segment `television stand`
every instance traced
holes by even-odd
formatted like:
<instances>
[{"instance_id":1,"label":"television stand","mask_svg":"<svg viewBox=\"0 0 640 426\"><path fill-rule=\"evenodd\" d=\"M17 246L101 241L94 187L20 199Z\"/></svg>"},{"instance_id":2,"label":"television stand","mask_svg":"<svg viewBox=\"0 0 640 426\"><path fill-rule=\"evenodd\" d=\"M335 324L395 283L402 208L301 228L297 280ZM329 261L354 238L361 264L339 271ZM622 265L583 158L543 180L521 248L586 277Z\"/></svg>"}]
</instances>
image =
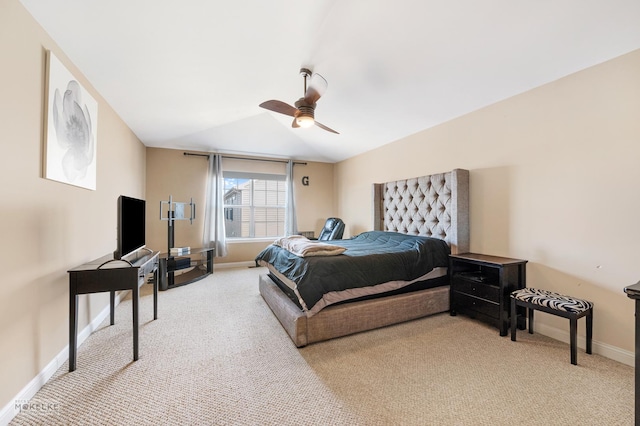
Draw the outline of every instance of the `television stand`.
<instances>
[{"instance_id":1,"label":"television stand","mask_svg":"<svg viewBox=\"0 0 640 426\"><path fill-rule=\"evenodd\" d=\"M213 257L215 252L215 248L192 248L188 254L176 256L166 253L159 254L159 265L158 269L159 279L159 290L164 291L176 287L189 284L200 280L213 273ZM188 268L192 268L191 270L182 274L176 275L174 272Z\"/></svg>"}]
</instances>

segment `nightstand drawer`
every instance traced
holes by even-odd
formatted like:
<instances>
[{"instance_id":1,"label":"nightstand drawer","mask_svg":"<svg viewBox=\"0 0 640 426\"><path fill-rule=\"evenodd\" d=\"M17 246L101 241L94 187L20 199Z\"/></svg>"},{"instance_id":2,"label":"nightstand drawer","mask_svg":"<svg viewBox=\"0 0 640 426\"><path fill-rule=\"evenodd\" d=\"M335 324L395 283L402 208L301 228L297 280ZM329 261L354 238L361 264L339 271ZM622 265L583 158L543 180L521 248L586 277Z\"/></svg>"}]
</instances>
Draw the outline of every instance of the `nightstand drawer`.
<instances>
[{"instance_id":1,"label":"nightstand drawer","mask_svg":"<svg viewBox=\"0 0 640 426\"><path fill-rule=\"evenodd\" d=\"M472 312L478 312L482 314L496 319L500 317L500 307L499 303L490 301L476 297L471 296L467 294L458 292L456 291L454 296L457 310L462 313L472 314Z\"/></svg>"},{"instance_id":2,"label":"nightstand drawer","mask_svg":"<svg viewBox=\"0 0 640 426\"><path fill-rule=\"evenodd\" d=\"M472 280L459 274L453 277L455 291L464 293L491 301L497 303L500 301L500 288L495 285L486 284L476 280Z\"/></svg>"}]
</instances>

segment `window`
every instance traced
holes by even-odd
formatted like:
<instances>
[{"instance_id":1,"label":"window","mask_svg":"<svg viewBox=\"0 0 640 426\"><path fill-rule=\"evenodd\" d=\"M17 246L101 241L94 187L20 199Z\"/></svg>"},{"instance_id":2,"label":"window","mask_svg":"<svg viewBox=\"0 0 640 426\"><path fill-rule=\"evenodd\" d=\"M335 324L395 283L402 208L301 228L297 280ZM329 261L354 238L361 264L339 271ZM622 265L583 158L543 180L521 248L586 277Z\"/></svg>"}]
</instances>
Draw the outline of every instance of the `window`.
<instances>
[{"instance_id":1,"label":"window","mask_svg":"<svg viewBox=\"0 0 640 426\"><path fill-rule=\"evenodd\" d=\"M285 175L277 175L237 172L224 172L225 188L224 204L225 230L226 238L255 238L276 237L284 235L285 219L286 179Z\"/></svg>"}]
</instances>

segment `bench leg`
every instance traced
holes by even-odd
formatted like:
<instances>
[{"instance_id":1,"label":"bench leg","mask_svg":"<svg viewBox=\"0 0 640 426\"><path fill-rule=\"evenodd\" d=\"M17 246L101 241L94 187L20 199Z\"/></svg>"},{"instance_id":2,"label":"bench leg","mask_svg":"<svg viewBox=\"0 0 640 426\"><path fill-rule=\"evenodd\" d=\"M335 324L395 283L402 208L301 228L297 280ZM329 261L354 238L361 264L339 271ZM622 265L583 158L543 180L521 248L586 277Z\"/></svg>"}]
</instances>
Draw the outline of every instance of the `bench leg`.
<instances>
[{"instance_id":1,"label":"bench leg","mask_svg":"<svg viewBox=\"0 0 640 426\"><path fill-rule=\"evenodd\" d=\"M512 341L516 341L517 318L516 307L516 300L515 298L511 298L511 308L510 312L511 318L511 339Z\"/></svg>"},{"instance_id":2,"label":"bench leg","mask_svg":"<svg viewBox=\"0 0 640 426\"><path fill-rule=\"evenodd\" d=\"M577 317L570 317L570 342L571 360L571 364L577 365Z\"/></svg>"},{"instance_id":3,"label":"bench leg","mask_svg":"<svg viewBox=\"0 0 640 426\"><path fill-rule=\"evenodd\" d=\"M534 315L534 309L532 308L527 308L528 314L529 330L529 334L533 334L534 333L533 329Z\"/></svg>"},{"instance_id":4,"label":"bench leg","mask_svg":"<svg viewBox=\"0 0 640 426\"><path fill-rule=\"evenodd\" d=\"M592 354L592 343L593 321L593 311L592 308L586 316L586 353L588 354Z\"/></svg>"}]
</instances>

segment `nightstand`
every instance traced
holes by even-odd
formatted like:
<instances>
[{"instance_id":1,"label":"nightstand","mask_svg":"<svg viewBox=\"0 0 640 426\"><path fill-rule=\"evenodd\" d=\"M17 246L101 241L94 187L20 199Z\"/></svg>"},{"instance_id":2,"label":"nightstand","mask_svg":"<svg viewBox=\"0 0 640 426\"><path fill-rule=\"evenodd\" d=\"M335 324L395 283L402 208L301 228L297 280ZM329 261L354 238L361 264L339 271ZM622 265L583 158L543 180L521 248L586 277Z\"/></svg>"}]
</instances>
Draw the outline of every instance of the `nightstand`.
<instances>
[{"instance_id":1,"label":"nightstand","mask_svg":"<svg viewBox=\"0 0 640 426\"><path fill-rule=\"evenodd\" d=\"M449 273L450 277L450 292L451 315L454 316L460 313L485 322L499 328L501 336L506 336L510 323L510 292L526 287L526 266L527 260L516 259L473 253L450 255ZM518 328L524 329L526 320L524 309L518 309Z\"/></svg>"}]
</instances>

